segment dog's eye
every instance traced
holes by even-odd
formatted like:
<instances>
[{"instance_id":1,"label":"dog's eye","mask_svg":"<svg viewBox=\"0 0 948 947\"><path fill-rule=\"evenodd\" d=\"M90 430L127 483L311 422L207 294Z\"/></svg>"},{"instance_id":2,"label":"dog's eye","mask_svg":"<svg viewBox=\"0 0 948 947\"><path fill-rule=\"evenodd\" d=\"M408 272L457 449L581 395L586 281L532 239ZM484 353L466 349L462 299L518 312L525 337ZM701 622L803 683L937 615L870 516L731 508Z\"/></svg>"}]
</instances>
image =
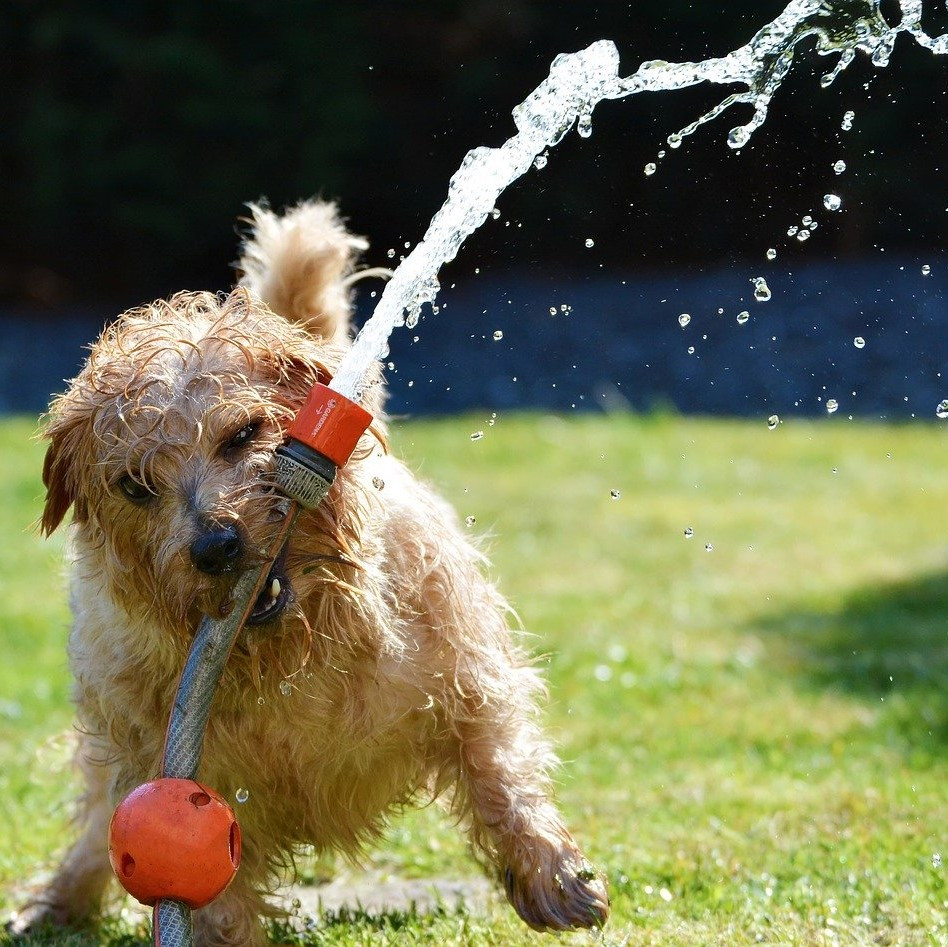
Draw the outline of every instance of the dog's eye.
<instances>
[{"instance_id":1,"label":"dog's eye","mask_svg":"<svg viewBox=\"0 0 948 947\"><path fill-rule=\"evenodd\" d=\"M137 504L142 504L151 500L155 494L147 485L127 474L119 480L117 485L122 494L130 501Z\"/></svg>"},{"instance_id":2,"label":"dog's eye","mask_svg":"<svg viewBox=\"0 0 948 947\"><path fill-rule=\"evenodd\" d=\"M235 451L247 445L254 437L258 431L260 426L258 422L253 422L248 424L235 433L225 444L225 451Z\"/></svg>"}]
</instances>

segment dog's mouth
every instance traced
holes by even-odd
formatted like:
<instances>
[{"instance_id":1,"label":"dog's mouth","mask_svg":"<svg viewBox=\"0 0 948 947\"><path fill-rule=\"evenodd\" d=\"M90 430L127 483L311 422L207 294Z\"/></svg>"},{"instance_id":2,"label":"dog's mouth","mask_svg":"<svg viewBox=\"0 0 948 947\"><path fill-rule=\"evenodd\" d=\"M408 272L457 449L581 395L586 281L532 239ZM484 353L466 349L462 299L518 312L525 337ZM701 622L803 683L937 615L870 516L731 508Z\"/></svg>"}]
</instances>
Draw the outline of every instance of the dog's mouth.
<instances>
[{"instance_id":1,"label":"dog's mouth","mask_svg":"<svg viewBox=\"0 0 948 947\"><path fill-rule=\"evenodd\" d=\"M272 621L283 613L292 599L292 589L286 571L287 552L289 543L285 543L271 566L259 595L246 621L246 625L259 625Z\"/></svg>"}]
</instances>

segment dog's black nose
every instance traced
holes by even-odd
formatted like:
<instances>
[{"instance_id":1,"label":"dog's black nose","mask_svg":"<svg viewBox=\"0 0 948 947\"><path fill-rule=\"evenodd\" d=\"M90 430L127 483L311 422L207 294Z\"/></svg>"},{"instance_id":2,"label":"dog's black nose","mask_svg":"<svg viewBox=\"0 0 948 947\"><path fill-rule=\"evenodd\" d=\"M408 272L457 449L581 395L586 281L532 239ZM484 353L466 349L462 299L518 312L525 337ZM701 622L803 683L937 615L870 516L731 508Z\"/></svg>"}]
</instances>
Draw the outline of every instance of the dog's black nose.
<instances>
[{"instance_id":1,"label":"dog's black nose","mask_svg":"<svg viewBox=\"0 0 948 947\"><path fill-rule=\"evenodd\" d=\"M197 569L209 575L219 575L233 570L243 554L244 542L236 525L214 526L196 539L189 548L192 562Z\"/></svg>"}]
</instances>

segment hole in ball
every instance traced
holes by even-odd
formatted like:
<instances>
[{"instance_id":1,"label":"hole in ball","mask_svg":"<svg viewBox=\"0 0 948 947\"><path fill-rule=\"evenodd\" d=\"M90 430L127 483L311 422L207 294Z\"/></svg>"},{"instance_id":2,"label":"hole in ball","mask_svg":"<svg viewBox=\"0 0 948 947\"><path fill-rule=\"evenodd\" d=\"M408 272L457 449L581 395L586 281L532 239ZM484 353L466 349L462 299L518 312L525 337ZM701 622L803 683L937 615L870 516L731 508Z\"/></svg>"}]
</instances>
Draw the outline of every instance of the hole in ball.
<instances>
[{"instance_id":1,"label":"hole in ball","mask_svg":"<svg viewBox=\"0 0 948 947\"><path fill-rule=\"evenodd\" d=\"M195 792L189 796L189 802L196 807L202 807L207 805L211 802L211 798L206 792Z\"/></svg>"},{"instance_id":2,"label":"hole in ball","mask_svg":"<svg viewBox=\"0 0 948 947\"><path fill-rule=\"evenodd\" d=\"M127 852L122 855L120 866L122 875L129 878L133 873L136 867L134 858Z\"/></svg>"},{"instance_id":3,"label":"hole in ball","mask_svg":"<svg viewBox=\"0 0 948 947\"><path fill-rule=\"evenodd\" d=\"M229 838L229 851L231 862L236 870L239 866L241 855L241 836L238 823L235 821L231 823Z\"/></svg>"}]
</instances>

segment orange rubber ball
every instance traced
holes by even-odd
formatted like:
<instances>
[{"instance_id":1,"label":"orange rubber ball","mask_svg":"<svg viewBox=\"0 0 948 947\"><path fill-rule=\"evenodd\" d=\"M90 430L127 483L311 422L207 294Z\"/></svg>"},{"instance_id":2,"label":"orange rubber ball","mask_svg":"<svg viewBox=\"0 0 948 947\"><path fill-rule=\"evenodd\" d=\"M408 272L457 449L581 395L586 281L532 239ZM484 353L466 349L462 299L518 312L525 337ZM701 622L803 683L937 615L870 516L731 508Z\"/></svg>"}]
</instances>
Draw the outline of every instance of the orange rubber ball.
<instances>
[{"instance_id":1,"label":"orange rubber ball","mask_svg":"<svg viewBox=\"0 0 948 947\"><path fill-rule=\"evenodd\" d=\"M193 780L166 778L145 783L133 790L116 808L109 826L109 859L119 881L130 894L145 905L153 905L160 899L174 899L193 909L206 905L224 891L235 875L240 862L241 834L233 810L223 797L214 790Z\"/></svg>"}]
</instances>

